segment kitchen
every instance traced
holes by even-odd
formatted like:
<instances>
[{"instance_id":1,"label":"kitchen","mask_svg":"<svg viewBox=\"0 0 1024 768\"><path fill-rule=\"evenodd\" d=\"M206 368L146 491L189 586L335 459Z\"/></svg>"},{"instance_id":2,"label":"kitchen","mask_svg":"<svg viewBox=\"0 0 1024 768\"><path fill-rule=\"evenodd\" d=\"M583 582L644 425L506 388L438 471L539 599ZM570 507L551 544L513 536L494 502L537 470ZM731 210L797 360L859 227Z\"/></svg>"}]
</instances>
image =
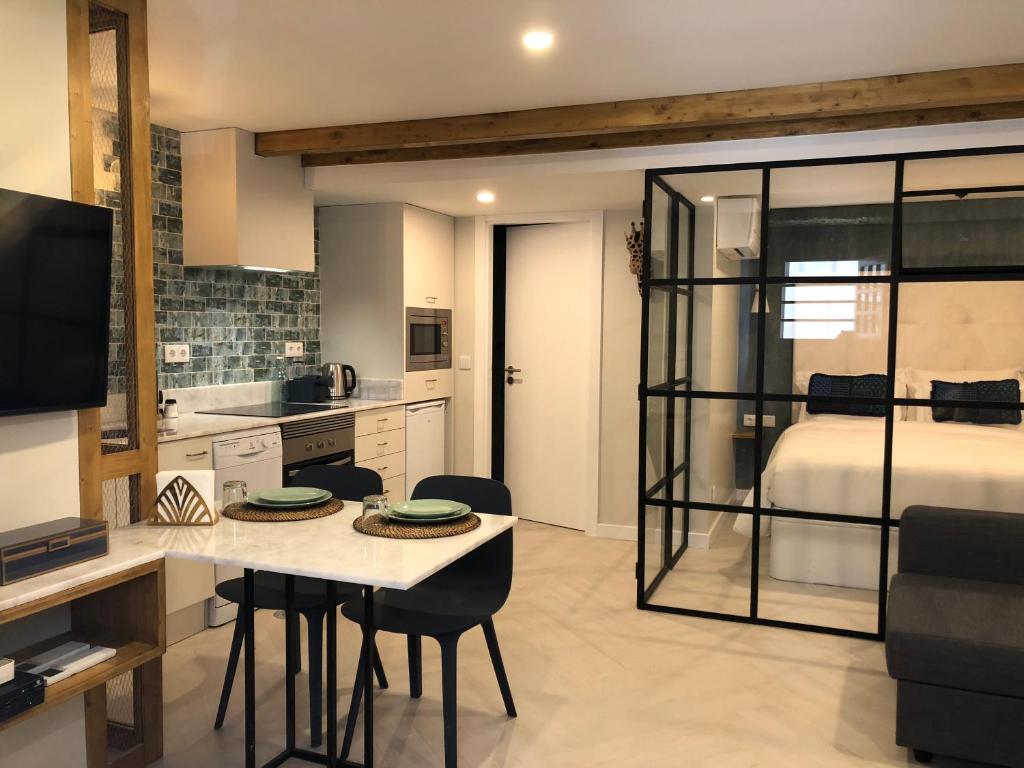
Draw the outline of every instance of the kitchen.
<instances>
[{"instance_id":1,"label":"kitchen","mask_svg":"<svg viewBox=\"0 0 1024 768\"><path fill-rule=\"evenodd\" d=\"M413 206L396 204L315 208L295 158L260 158L252 152L253 134L236 129L183 133L153 125L155 199L161 214L155 217L157 360L162 402L158 455L159 471L207 469L216 472L217 503L224 481L245 480L253 489L286 486L302 466L354 464L380 473L389 500L402 501L421 478L443 473L452 466L451 429L453 391L451 329L454 286L454 219ZM213 594L216 583L239 576L237 569L179 562L167 569L168 639L173 642L234 618L234 606ZM367 267L366 253L376 254L373 268Z\"/></svg>"}]
</instances>

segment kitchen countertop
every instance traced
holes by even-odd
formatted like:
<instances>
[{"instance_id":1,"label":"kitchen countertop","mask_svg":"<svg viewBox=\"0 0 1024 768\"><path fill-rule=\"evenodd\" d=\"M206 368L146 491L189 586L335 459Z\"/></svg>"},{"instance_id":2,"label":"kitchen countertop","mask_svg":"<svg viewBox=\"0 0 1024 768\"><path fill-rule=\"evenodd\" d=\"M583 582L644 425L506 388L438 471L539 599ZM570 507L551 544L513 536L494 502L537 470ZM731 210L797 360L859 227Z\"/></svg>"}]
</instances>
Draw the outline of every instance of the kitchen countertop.
<instances>
[{"instance_id":1,"label":"kitchen countertop","mask_svg":"<svg viewBox=\"0 0 1024 768\"><path fill-rule=\"evenodd\" d=\"M162 432L158 434L158 442L163 443L192 438L233 432L320 417L328 414L357 412L395 406L401 406L414 401L402 400L384 400L350 399L343 404L312 413L276 418L192 413L184 414L175 419L159 421L159 428L164 429L173 425L173 432Z\"/></svg>"}]
</instances>

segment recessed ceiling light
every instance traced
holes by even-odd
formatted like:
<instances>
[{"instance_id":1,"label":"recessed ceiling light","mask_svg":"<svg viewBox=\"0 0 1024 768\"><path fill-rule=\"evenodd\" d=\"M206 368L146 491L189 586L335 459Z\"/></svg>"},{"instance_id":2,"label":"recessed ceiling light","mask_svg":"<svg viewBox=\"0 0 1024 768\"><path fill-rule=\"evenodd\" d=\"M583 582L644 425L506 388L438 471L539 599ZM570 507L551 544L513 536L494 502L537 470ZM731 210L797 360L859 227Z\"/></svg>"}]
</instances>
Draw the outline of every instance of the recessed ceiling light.
<instances>
[{"instance_id":1,"label":"recessed ceiling light","mask_svg":"<svg viewBox=\"0 0 1024 768\"><path fill-rule=\"evenodd\" d=\"M714 202L715 198L713 195L705 195L700 198L700 202L709 203Z\"/></svg>"},{"instance_id":2,"label":"recessed ceiling light","mask_svg":"<svg viewBox=\"0 0 1024 768\"><path fill-rule=\"evenodd\" d=\"M477 193L476 198L479 202L484 203L493 203L495 200L495 195L492 191L484 190Z\"/></svg>"},{"instance_id":3,"label":"recessed ceiling light","mask_svg":"<svg viewBox=\"0 0 1024 768\"><path fill-rule=\"evenodd\" d=\"M528 50L538 52L547 50L553 45L553 35L550 31L542 30L531 30L523 35L522 40L523 44Z\"/></svg>"}]
</instances>

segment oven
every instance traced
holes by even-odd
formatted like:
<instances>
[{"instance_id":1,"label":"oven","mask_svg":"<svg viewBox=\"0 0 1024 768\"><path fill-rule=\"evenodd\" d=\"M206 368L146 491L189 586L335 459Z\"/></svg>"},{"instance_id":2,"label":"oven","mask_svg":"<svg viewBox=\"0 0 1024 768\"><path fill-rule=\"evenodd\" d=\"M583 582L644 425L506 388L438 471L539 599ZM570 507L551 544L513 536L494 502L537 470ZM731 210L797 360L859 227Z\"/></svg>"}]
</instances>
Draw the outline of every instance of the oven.
<instances>
[{"instance_id":1,"label":"oven","mask_svg":"<svg viewBox=\"0 0 1024 768\"><path fill-rule=\"evenodd\" d=\"M328 415L296 421L281 423L283 470L283 486L290 486L301 468L312 465L345 465L354 463L354 414L348 413Z\"/></svg>"},{"instance_id":2,"label":"oven","mask_svg":"<svg viewBox=\"0 0 1024 768\"><path fill-rule=\"evenodd\" d=\"M406 309L407 332L406 336L407 354L406 371L420 371L451 368L451 323L452 313L451 309L415 308L411 307Z\"/></svg>"}]
</instances>

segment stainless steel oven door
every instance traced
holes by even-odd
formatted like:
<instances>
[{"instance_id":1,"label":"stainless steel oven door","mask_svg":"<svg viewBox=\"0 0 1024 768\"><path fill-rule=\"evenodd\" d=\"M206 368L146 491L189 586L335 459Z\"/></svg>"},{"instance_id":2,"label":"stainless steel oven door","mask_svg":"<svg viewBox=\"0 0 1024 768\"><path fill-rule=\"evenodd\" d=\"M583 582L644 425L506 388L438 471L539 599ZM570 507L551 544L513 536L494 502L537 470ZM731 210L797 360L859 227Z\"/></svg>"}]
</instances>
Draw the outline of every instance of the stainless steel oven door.
<instances>
[{"instance_id":1,"label":"stainless steel oven door","mask_svg":"<svg viewBox=\"0 0 1024 768\"><path fill-rule=\"evenodd\" d=\"M434 370L451 367L451 310L427 308L406 308L407 334L406 340L407 352L406 371Z\"/></svg>"}]
</instances>

